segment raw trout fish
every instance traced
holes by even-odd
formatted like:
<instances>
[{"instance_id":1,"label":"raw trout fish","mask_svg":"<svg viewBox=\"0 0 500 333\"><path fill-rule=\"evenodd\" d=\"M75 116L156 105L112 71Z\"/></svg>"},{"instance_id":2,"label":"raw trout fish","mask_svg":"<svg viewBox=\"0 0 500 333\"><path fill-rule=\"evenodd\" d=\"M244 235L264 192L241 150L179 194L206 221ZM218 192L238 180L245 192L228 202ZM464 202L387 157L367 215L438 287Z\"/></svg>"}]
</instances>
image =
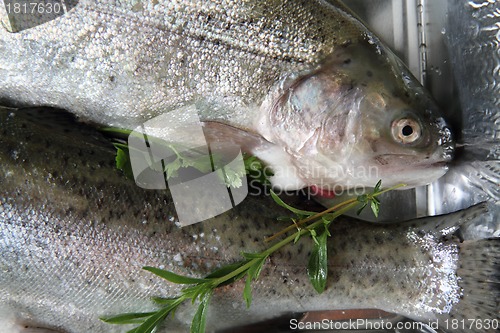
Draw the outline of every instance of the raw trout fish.
<instances>
[{"instance_id":1,"label":"raw trout fish","mask_svg":"<svg viewBox=\"0 0 500 333\"><path fill-rule=\"evenodd\" d=\"M20 31L4 11L0 33L0 99L12 105L48 105L66 109L87 121L131 129L167 112L175 112L177 121L182 122L185 108L195 109L207 131L236 142L244 150L261 158L274 170L273 185L285 189L297 189L312 185L327 190L372 187L380 178L388 187L402 182L412 186L428 184L444 174L453 151L452 136L437 106L399 59L339 1L233 0L206 1L190 0L175 1L165 0L80 0L67 14L40 25ZM169 128L168 121L159 127Z\"/></svg>"},{"instance_id":2,"label":"raw trout fish","mask_svg":"<svg viewBox=\"0 0 500 333\"><path fill-rule=\"evenodd\" d=\"M266 246L262 239L284 228L275 219L283 214L269 196L251 196L232 210L200 224L177 228L174 207L168 191L143 190L114 168L113 147L93 129L77 123L70 125L61 111L2 109L0 114L0 332L68 332L73 333L124 332L131 327L105 324L98 318L128 312L146 312L156 309L150 297L176 297L182 287L165 281L142 269L144 265L164 268L180 274L197 277L206 275L218 267L240 260L240 252L262 251ZM452 319L499 320L500 238L463 240L457 231L486 210L483 204L450 215L433 217L392 225L368 224L351 220L341 220L333 224L329 244L329 274L326 291L318 295L308 280L305 264L312 246L311 237L303 237L299 243L285 248L268 259L260 278L253 285L253 303L248 310L242 296L244 281L217 289L210 304L207 332L237 332L239 327L292 313L319 310L375 308L425 322L437 322L445 332ZM188 304L177 311L174 318L169 317L161 332L188 332L195 307ZM454 332L497 332L492 329L476 329ZM202 201L192 209L203 209Z\"/></svg>"}]
</instances>

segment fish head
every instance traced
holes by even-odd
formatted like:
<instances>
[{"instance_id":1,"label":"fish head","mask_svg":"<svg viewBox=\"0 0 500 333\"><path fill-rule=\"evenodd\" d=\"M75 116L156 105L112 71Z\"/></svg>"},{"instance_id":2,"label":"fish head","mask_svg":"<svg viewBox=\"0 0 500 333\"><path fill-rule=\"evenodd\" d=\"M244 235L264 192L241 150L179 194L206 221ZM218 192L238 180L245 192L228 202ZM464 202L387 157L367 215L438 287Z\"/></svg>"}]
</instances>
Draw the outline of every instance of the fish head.
<instances>
[{"instance_id":1,"label":"fish head","mask_svg":"<svg viewBox=\"0 0 500 333\"><path fill-rule=\"evenodd\" d=\"M447 162L451 160L454 148L451 132L438 107L431 97L396 56L375 41L366 41L362 43L350 43L337 50L316 69L294 80L282 97L273 113L273 125L276 131L283 125L285 117L294 118L281 133L282 140L308 184L330 189L339 188L372 187L380 178L386 187L402 183L412 187L429 184L447 172Z\"/></svg>"}]
</instances>

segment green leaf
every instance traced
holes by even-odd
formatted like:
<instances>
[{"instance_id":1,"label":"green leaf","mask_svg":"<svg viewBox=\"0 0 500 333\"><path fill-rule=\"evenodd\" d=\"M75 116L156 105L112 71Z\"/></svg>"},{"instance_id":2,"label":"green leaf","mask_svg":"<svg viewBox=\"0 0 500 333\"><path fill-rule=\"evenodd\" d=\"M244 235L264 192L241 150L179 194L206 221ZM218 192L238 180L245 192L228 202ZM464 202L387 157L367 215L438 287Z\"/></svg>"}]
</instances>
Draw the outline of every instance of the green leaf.
<instances>
[{"instance_id":1,"label":"green leaf","mask_svg":"<svg viewBox=\"0 0 500 333\"><path fill-rule=\"evenodd\" d=\"M230 273L239 268L248 262L248 260L244 261L238 262L235 263L226 265L219 268L214 271L205 277L205 279L210 279L219 278L224 276Z\"/></svg>"},{"instance_id":2,"label":"green leaf","mask_svg":"<svg viewBox=\"0 0 500 333\"><path fill-rule=\"evenodd\" d=\"M222 169L224 171L220 174L224 175L222 177L224 182L227 187L238 188L240 188L243 184L243 179L246 175L244 170L235 170L228 166L227 166Z\"/></svg>"},{"instance_id":3,"label":"green leaf","mask_svg":"<svg viewBox=\"0 0 500 333\"><path fill-rule=\"evenodd\" d=\"M116 168L121 171L122 171L125 176L129 179L133 180L135 178L134 177L130 160L128 149L123 149L116 146L116 143L115 146L117 150L115 160Z\"/></svg>"},{"instance_id":4,"label":"green leaf","mask_svg":"<svg viewBox=\"0 0 500 333\"><path fill-rule=\"evenodd\" d=\"M314 246L310 256L307 271L310 280L313 286L318 293L322 293L326 286L327 276L328 272L327 257L327 241L328 235L326 231L325 231L317 238L318 242L314 244Z\"/></svg>"},{"instance_id":5,"label":"green leaf","mask_svg":"<svg viewBox=\"0 0 500 333\"><path fill-rule=\"evenodd\" d=\"M152 297L151 300L157 304L159 305L168 306L172 305L175 302L179 300L176 298L170 298L156 297Z\"/></svg>"},{"instance_id":6,"label":"green leaf","mask_svg":"<svg viewBox=\"0 0 500 333\"><path fill-rule=\"evenodd\" d=\"M332 213L328 213L330 214L326 214L322 216L322 220L327 224L331 223L335 218L335 215Z\"/></svg>"},{"instance_id":7,"label":"green leaf","mask_svg":"<svg viewBox=\"0 0 500 333\"><path fill-rule=\"evenodd\" d=\"M116 149L120 148L127 151L128 149L129 151L129 146L126 144L118 142L114 142L113 145Z\"/></svg>"},{"instance_id":8,"label":"green leaf","mask_svg":"<svg viewBox=\"0 0 500 333\"><path fill-rule=\"evenodd\" d=\"M360 215L361 213L367 205L367 203L363 203L363 204L357 211L357 215Z\"/></svg>"},{"instance_id":9,"label":"green leaf","mask_svg":"<svg viewBox=\"0 0 500 333\"><path fill-rule=\"evenodd\" d=\"M249 268L248 272L251 276L252 278L256 280L259 276L261 272L263 266L266 261L267 257L268 256L264 257L263 257L253 265Z\"/></svg>"},{"instance_id":10,"label":"green leaf","mask_svg":"<svg viewBox=\"0 0 500 333\"><path fill-rule=\"evenodd\" d=\"M377 217L378 219L379 211L379 205L376 201L372 200L371 203L371 208L376 218Z\"/></svg>"},{"instance_id":11,"label":"green leaf","mask_svg":"<svg viewBox=\"0 0 500 333\"><path fill-rule=\"evenodd\" d=\"M193 284L202 283L208 281L205 279L195 278L183 276L176 274L172 272L157 268L153 267L146 266L142 268L164 279L177 284Z\"/></svg>"},{"instance_id":12,"label":"green leaf","mask_svg":"<svg viewBox=\"0 0 500 333\"><path fill-rule=\"evenodd\" d=\"M208 304L212 295L212 291L211 291L206 294L203 297L193 318L190 331L192 333L205 333L206 325L206 320L208 309Z\"/></svg>"},{"instance_id":13,"label":"green leaf","mask_svg":"<svg viewBox=\"0 0 500 333\"><path fill-rule=\"evenodd\" d=\"M296 234L295 238L294 239L294 244L298 242L301 237L300 229Z\"/></svg>"},{"instance_id":14,"label":"green leaf","mask_svg":"<svg viewBox=\"0 0 500 333\"><path fill-rule=\"evenodd\" d=\"M255 253L241 252L241 255L246 259L250 259L248 260L255 259L260 259L268 257L264 254L260 253Z\"/></svg>"},{"instance_id":15,"label":"green leaf","mask_svg":"<svg viewBox=\"0 0 500 333\"><path fill-rule=\"evenodd\" d=\"M260 184L267 185L271 185L270 179L274 174L270 169L266 167L264 163L261 160L254 156L249 156L244 153L244 163L246 174L251 178L257 180Z\"/></svg>"},{"instance_id":16,"label":"green leaf","mask_svg":"<svg viewBox=\"0 0 500 333\"><path fill-rule=\"evenodd\" d=\"M191 299L191 300L193 304L199 296L201 298L215 286L211 286L206 283L202 283L200 284L192 285L192 286L184 288L182 291L183 295L184 296Z\"/></svg>"},{"instance_id":17,"label":"green leaf","mask_svg":"<svg viewBox=\"0 0 500 333\"><path fill-rule=\"evenodd\" d=\"M178 176L178 171L182 166L182 162L180 158L177 158L173 161L165 164L165 169L164 171L166 172L167 180Z\"/></svg>"},{"instance_id":18,"label":"green leaf","mask_svg":"<svg viewBox=\"0 0 500 333\"><path fill-rule=\"evenodd\" d=\"M252 299L252 295L251 284L253 280L257 280L261 272L263 266L267 259L267 255L257 254L250 254L256 259L258 259L255 264L252 265L248 270L247 276L244 289L243 296L248 309L251 305Z\"/></svg>"},{"instance_id":19,"label":"green leaf","mask_svg":"<svg viewBox=\"0 0 500 333\"><path fill-rule=\"evenodd\" d=\"M126 332L127 333L136 333L137 332L137 328L138 327L134 328Z\"/></svg>"},{"instance_id":20,"label":"green leaf","mask_svg":"<svg viewBox=\"0 0 500 333\"><path fill-rule=\"evenodd\" d=\"M252 276L249 272L247 275L247 276L244 289L243 296L246 303L247 308L249 308L251 304L252 300L252 290L251 288Z\"/></svg>"},{"instance_id":21,"label":"green leaf","mask_svg":"<svg viewBox=\"0 0 500 333\"><path fill-rule=\"evenodd\" d=\"M310 231L310 234L315 244L319 245L319 240L318 242L316 230L312 229Z\"/></svg>"},{"instance_id":22,"label":"green leaf","mask_svg":"<svg viewBox=\"0 0 500 333\"><path fill-rule=\"evenodd\" d=\"M361 195L357 197L357 201L361 203L367 203L368 201L368 195L366 194L362 194L364 195Z\"/></svg>"},{"instance_id":23,"label":"green leaf","mask_svg":"<svg viewBox=\"0 0 500 333\"><path fill-rule=\"evenodd\" d=\"M169 306L162 309L161 309L153 315L149 317L146 321L134 330L131 332L138 333L150 333L154 331L165 319L168 315L173 309L174 308L173 306Z\"/></svg>"},{"instance_id":24,"label":"green leaf","mask_svg":"<svg viewBox=\"0 0 500 333\"><path fill-rule=\"evenodd\" d=\"M254 156L249 156L246 154L244 154L244 161L245 169L249 171L257 171L261 169L262 165L261 161Z\"/></svg>"},{"instance_id":25,"label":"green leaf","mask_svg":"<svg viewBox=\"0 0 500 333\"><path fill-rule=\"evenodd\" d=\"M307 216L311 216L317 214L317 212L314 212L297 209L289 205L284 202L271 190L270 192L273 199L277 204L298 215Z\"/></svg>"},{"instance_id":26,"label":"green leaf","mask_svg":"<svg viewBox=\"0 0 500 333\"><path fill-rule=\"evenodd\" d=\"M129 313L106 317L101 317L100 320L110 324L135 324L144 322L145 318L147 318L151 316L157 312L147 312L145 313Z\"/></svg>"},{"instance_id":27,"label":"green leaf","mask_svg":"<svg viewBox=\"0 0 500 333\"><path fill-rule=\"evenodd\" d=\"M375 186L373 192L374 194L380 191L381 186L382 182L382 180L379 180Z\"/></svg>"}]
</instances>

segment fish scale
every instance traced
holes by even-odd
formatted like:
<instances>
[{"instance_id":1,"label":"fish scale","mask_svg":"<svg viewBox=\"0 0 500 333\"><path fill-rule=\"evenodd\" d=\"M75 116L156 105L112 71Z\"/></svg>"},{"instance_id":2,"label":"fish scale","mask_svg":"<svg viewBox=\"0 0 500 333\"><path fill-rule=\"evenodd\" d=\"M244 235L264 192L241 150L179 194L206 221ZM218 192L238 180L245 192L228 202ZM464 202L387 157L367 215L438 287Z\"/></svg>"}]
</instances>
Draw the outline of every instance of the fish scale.
<instances>
[{"instance_id":1,"label":"fish scale","mask_svg":"<svg viewBox=\"0 0 500 333\"><path fill-rule=\"evenodd\" d=\"M79 86L79 90L92 91L103 95L113 93L122 80L130 80L129 89L149 97L137 105L137 100L128 102L119 99L122 104L114 105L110 98L108 108L114 108L133 115L147 108L153 115L194 98L193 85L204 97L229 95L238 96L238 104L249 104L261 99L267 91L255 91L250 87L263 86L268 87L286 72L296 71L306 67L301 63L315 64L322 58L315 54L328 53L334 46L321 44L317 40L331 40L332 32L343 36L339 43L348 40L355 34L348 34L349 24L341 26L334 21L322 32L323 36L311 38L318 35L317 18L310 13L318 8L307 4L304 10L297 12L291 2L283 4L279 1L265 3L243 2L237 11L226 12L222 8L231 8L234 2L228 1L210 7L208 2L194 1L177 3L168 1L154 6L148 6L136 14L132 9L136 1L82 1L75 10L57 20L40 27L22 32L17 36L2 30L5 39L16 38L13 48L22 53L19 58L26 60L21 64L30 67L60 69L51 78L33 77L33 90L41 89L44 84L55 84L69 93L71 87ZM280 17L291 17L294 26L285 32L272 24L274 17L260 14L274 8L279 8ZM85 80L85 70L92 66L96 68L95 76L101 85L92 89L91 80ZM34 41L32 49L23 51L23 43ZM50 103L49 95L34 103ZM84 113L70 104L59 106ZM125 27L122 23L123 16L130 20ZM145 43L145 48L133 47L140 43ZM89 115L90 120L96 120L96 115ZM203 21L199 16L211 16ZM115 125L127 125L118 120ZM294 29L300 23L300 29ZM304 46L305 41L311 46Z\"/></svg>"}]
</instances>

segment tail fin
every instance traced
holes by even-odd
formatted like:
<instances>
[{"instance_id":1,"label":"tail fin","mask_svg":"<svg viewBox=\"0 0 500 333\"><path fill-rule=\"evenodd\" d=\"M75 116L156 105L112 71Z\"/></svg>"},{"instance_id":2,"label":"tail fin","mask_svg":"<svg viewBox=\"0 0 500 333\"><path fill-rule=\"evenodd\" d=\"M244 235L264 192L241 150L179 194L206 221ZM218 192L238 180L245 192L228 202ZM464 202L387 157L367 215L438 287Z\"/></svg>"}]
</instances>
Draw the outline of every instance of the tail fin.
<instances>
[{"instance_id":1,"label":"tail fin","mask_svg":"<svg viewBox=\"0 0 500 333\"><path fill-rule=\"evenodd\" d=\"M490 238L486 239L466 241L460 244L459 251L459 266L457 270L457 274L460 278L459 283L462 289L462 298L447 315L443 315L439 318L441 328L450 332L472 332L491 333L500 331L500 311L499 307L500 297L500 238Z\"/></svg>"}]
</instances>

